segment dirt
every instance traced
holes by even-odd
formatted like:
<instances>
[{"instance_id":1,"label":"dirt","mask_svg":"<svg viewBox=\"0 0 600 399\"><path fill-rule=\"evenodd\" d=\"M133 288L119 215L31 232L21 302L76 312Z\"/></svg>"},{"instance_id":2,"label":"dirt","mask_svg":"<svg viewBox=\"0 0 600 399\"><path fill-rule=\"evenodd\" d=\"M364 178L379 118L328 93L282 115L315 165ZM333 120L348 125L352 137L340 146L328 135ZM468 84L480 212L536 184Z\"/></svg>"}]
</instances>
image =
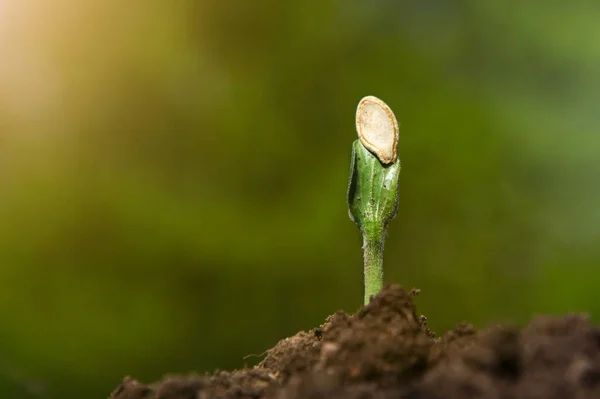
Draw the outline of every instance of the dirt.
<instances>
[{"instance_id":1,"label":"dirt","mask_svg":"<svg viewBox=\"0 0 600 399\"><path fill-rule=\"evenodd\" d=\"M340 311L329 317L322 326L282 340L269 350L263 360L254 368L203 375L169 376L153 384L143 384L128 377L109 397L115 399L295 399L346 398L351 399L390 398L407 399L478 398L497 399L520 398L569 399L600 398L600 328L594 327L585 315L570 314L559 317L535 317L524 329L502 326L493 326L479 331L467 324L460 324L453 330L438 338L427 328L426 317L417 315L413 300L416 290L408 292L398 285L390 285L352 316Z\"/></svg>"}]
</instances>

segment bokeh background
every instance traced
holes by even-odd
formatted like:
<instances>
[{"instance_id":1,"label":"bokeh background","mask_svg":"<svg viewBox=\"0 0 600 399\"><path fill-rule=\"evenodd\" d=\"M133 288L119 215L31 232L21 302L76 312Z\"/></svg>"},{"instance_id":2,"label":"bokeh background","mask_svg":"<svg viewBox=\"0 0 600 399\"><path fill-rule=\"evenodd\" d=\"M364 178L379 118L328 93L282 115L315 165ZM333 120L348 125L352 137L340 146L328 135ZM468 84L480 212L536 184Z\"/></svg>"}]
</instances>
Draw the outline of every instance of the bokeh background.
<instances>
[{"instance_id":1,"label":"bokeh background","mask_svg":"<svg viewBox=\"0 0 600 399\"><path fill-rule=\"evenodd\" d=\"M390 225L385 256L385 281L422 288L417 305L440 334L464 319L481 326L503 320L523 324L534 314L586 310L598 321L600 210L600 8L596 2L387 0L218 1L114 0L0 0L0 398L105 398L126 374L150 382L166 373L238 368L257 363L260 354L280 339L317 325L338 308L353 313L362 303L361 237L347 215L345 197L356 104L364 95L376 95L389 104L400 121L401 190L399 215Z\"/></svg>"}]
</instances>

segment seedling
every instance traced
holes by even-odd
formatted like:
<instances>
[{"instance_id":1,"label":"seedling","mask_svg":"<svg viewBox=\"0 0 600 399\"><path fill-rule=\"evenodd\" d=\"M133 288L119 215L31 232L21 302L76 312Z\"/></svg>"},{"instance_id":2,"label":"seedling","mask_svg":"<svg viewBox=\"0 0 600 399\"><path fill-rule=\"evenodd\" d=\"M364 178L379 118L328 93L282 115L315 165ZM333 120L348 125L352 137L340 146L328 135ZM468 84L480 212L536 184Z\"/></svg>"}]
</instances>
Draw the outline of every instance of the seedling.
<instances>
[{"instance_id":1,"label":"seedling","mask_svg":"<svg viewBox=\"0 0 600 399\"><path fill-rule=\"evenodd\" d=\"M353 142L347 199L350 217L358 226L363 236L365 304L369 303L372 296L380 292L383 285L383 262L384 242L388 223L397 214L398 200L398 180L401 167L397 154L399 131L398 123L391 109L381 100L372 96L366 96L359 102L356 115L356 127L359 138Z\"/></svg>"}]
</instances>

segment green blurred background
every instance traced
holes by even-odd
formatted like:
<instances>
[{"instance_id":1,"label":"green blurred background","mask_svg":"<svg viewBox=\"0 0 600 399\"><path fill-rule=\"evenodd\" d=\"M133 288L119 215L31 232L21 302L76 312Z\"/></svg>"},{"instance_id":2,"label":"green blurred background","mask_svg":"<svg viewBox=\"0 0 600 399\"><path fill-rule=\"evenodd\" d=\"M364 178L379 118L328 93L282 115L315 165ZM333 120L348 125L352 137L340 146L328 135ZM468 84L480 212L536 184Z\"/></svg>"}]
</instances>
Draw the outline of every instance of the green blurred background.
<instances>
[{"instance_id":1,"label":"green blurred background","mask_svg":"<svg viewBox=\"0 0 600 399\"><path fill-rule=\"evenodd\" d=\"M600 24L600 8L596 2L434 0L170 1L0 0L0 398L105 398L126 374L150 382L167 373L236 368L256 363L258 355L282 338L315 326L339 308L353 313L362 303L361 237L347 215L345 196L356 105L364 95L376 95L389 104L400 120L401 193L399 215L390 225L385 257L385 280L423 289L417 304L438 333L465 319L479 325L508 320L523 324L534 314L585 310L598 317L600 209Z\"/></svg>"}]
</instances>

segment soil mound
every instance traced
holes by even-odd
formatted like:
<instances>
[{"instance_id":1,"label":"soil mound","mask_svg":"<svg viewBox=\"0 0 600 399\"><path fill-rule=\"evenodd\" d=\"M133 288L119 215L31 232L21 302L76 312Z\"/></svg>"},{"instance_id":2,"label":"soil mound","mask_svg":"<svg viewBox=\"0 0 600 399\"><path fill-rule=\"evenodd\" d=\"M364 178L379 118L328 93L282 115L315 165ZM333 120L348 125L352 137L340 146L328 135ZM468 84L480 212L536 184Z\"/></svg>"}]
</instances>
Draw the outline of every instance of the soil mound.
<instances>
[{"instance_id":1,"label":"soil mound","mask_svg":"<svg viewBox=\"0 0 600 399\"><path fill-rule=\"evenodd\" d=\"M427 327L426 317L417 315L412 298L418 290L406 291L398 285L390 285L354 315L338 312L328 318L322 326L282 340L269 350L262 362L253 368L202 375L168 376L155 384L143 384L128 377L109 397L113 399L298 399L310 398L389 399L520 398L568 399L600 398L600 329L591 325L586 315L571 314L560 317L536 317L522 330L503 326L495 326L479 331L467 324L461 324L437 340Z\"/></svg>"}]
</instances>

